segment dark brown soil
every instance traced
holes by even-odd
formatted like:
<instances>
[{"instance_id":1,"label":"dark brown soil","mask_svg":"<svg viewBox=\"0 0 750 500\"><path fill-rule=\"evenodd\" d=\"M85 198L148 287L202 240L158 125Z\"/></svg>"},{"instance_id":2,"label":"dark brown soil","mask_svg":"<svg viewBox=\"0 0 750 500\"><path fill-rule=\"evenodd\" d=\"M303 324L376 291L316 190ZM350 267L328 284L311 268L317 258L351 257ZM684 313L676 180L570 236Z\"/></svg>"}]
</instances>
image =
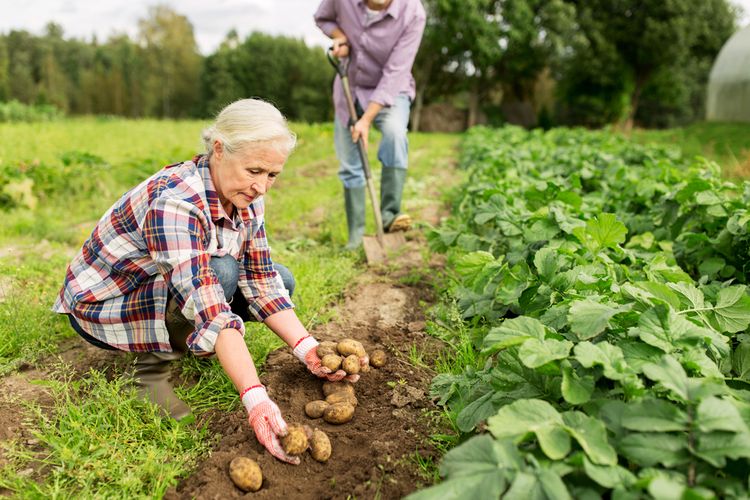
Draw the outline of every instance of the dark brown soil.
<instances>
[{"instance_id":1,"label":"dark brown soil","mask_svg":"<svg viewBox=\"0 0 750 500\"><path fill-rule=\"evenodd\" d=\"M303 409L307 402L322 398L322 381L309 374L286 348L269 355L261 378L289 423L304 423L328 433L334 453L326 464L318 463L308 454L303 455L301 464L294 467L271 457L257 441L242 409L230 415L216 416L209 428L222 436L210 455L193 474L168 493L166 498L188 498L211 499L242 497L246 494L234 486L228 475L229 462L237 456L246 456L257 461L265 479L260 491L249 494L256 498L310 499L339 498L401 498L427 482L413 458L416 452L429 459L436 456L427 438L436 431L430 413L434 408L428 396L430 382L434 374L425 366L414 366L408 355L412 349L429 365L441 347L440 343L424 333L424 306L434 300L427 286L407 286L400 283L398 278L414 271L417 264L425 268L419 250L424 241L411 241L404 252L385 267L368 271L349 291L344 302L338 309L338 321L319 326L312 333L320 340L336 340L348 337L360 340L369 351L379 348L388 351L388 363L383 367L363 374L355 388L359 403L352 421L341 426L307 418ZM429 266L438 267L442 264L435 260Z\"/></svg>"}]
</instances>

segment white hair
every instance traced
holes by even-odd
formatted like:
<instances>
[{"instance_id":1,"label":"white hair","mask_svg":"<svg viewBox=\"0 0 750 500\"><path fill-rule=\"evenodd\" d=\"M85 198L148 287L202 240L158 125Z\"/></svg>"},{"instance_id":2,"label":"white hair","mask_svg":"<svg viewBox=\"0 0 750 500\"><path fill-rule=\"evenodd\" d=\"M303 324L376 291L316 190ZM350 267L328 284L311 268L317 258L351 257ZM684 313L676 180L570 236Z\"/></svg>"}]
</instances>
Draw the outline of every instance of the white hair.
<instances>
[{"instance_id":1,"label":"white hair","mask_svg":"<svg viewBox=\"0 0 750 500\"><path fill-rule=\"evenodd\" d=\"M242 99L229 104L218 113L214 123L203 131L202 137L207 153L211 155L215 141L219 140L228 154L233 154L245 148L257 145L271 145L287 155L293 150L296 144L296 135L289 129L287 121L278 109L271 104L259 99Z\"/></svg>"}]
</instances>

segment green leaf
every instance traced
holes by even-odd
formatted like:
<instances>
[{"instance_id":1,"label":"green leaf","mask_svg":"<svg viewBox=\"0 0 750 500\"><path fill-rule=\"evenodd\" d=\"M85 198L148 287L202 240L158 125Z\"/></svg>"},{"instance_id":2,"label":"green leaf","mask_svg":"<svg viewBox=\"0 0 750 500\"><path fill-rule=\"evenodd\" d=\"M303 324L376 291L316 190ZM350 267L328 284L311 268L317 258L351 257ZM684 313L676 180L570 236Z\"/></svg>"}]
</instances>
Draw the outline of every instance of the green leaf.
<instances>
[{"instance_id":1,"label":"green leaf","mask_svg":"<svg viewBox=\"0 0 750 500\"><path fill-rule=\"evenodd\" d=\"M528 433L534 433L542 450L546 455L554 460L562 459L568 454L571 445L570 438L562 428L563 420L559 413L546 401L535 399L526 399L516 401L500 409L495 416L489 418L487 422L488 430L497 438L511 438L516 442L521 442Z\"/></svg>"},{"instance_id":2,"label":"green leaf","mask_svg":"<svg viewBox=\"0 0 750 500\"><path fill-rule=\"evenodd\" d=\"M459 412L456 422L456 424L462 432L469 432L473 430L475 426L489 417L495 414L501 403L494 400L501 399L502 395L492 391L490 391L470 403Z\"/></svg>"},{"instance_id":3,"label":"green leaf","mask_svg":"<svg viewBox=\"0 0 750 500\"><path fill-rule=\"evenodd\" d=\"M601 465L615 465L617 462L617 454L608 441L606 427L602 421L578 411L569 411L562 414L567 430L577 441L588 457L595 463Z\"/></svg>"},{"instance_id":4,"label":"green leaf","mask_svg":"<svg viewBox=\"0 0 750 500\"><path fill-rule=\"evenodd\" d=\"M699 405L697 409L696 426L703 432L719 431L740 432L748 432L747 427L738 410L730 401L714 397L707 397Z\"/></svg>"},{"instance_id":5,"label":"green leaf","mask_svg":"<svg viewBox=\"0 0 750 500\"><path fill-rule=\"evenodd\" d=\"M509 479L522 467L522 460L513 444L508 441L497 441L486 434L472 438L447 453L440 466L440 471L445 480L437 485L417 492L405 498L412 500L435 500L440 499L461 500L467 498L498 498L507 487Z\"/></svg>"},{"instance_id":6,"label":"green leaf","mask_svg":"<svg viewBox=\"0 0 750 500\"><path fill-rule=\"evenodd\" d=\"M648 491L653 498L661 500L688 500L683 497L686 487L683 483L674 478L664 475L660 475L650 480L648 487Z\"/></svg>"},{"instance_id":7,"label":"green leaf","mask_svg":"<svg viewBox=\"0 0 750 500\"><path fill-rule=\"evenodd\" d=\"M534 264L538 274L545 281L550 281L561 267L561 259L558 257L559 253L558 249L546 247L536 252L534 256Z\"/></svg>"},{"instance_id":8,"label":"green leaf","mask_svg":"<svg viewBox=\"0 0 750 500\"><path fill-rule=\"evenodd\" d=\"M588 340L602 333L609 325L609 320L615 315L621 312L625 312L631 309L631 305L614 305L603 304L587 298L587 299L572 302L568 315L568 319L572 332L575 333L580 340Z\"/></svg>"},{"instance_id":9,"label":"green leaf","mask_svg":"<svg viewBox=\"0 0 750 500\"><path fill-rule=\"evenodd\" d=\"M492 328L483 340L483 352L495 352L516 345L521 344L530 339L544 340L547 334L550 330L542 323L536 319L524 316L506 320L498 327Z\"/></svg>"},{"instance_id":10,"label":"green leaf","mask_svg":"<svg viewBox=\"0 0 750 500\"><path fill-rule=\"evenodd\" d=\"M555 360L567 358L570 351L573 346L572 342L566 340L562 341L553 339L540 340L536 339L530 339L521 345L518 354L519 358L526 367L533 368L537 368L550 362Z\"/></svg>"},{"instance_id":11,"label":"green leaf","mask_svg":"<svg viewBox=\"0 0 750 500\"><path fill-rule=\"evenodd\" d=\"M658 348L667 353L671 353L684 345L684 341L693 341L691 345L698 341L712 336L712 332L693 323L677 313L666 305L660 304L644 312L639 318L638 327L631 329L631 335L636 335L646 343Z\"/></svg>"},{"instance_id":12,"label":"green leaf","mask_svg":"<svg viewBox=\"0 0 750 500\"><path fill-rule=\"evenodd\" d=\"M746 380L750 380L750 342L741 342L732 354L732 368L737 377Z\"/></svg>"},{"instance_id":13,"label":"green leaf","mask_svg":"<svg viewBox=\"0 0 750 500\"><path fill-rule=\"evenodd\" d=\"M620 380L626 377L630 372L622 351L619 347L614 346L607 342L600 342L596 344L589 342L581 342L574 347L574 354L579 363L586 368L590 368L596 365L602 365L604 376L612 380Z\"/></svg>"},{"instance_id":14,"label":"green leaf","mask_svg":"<svg viewBox=\"0 0 750 500\"><path fill-rule=\"evenodd\" d=\"M496 259L491 253L484 251L477 251L465 255L458 260L455 267L456 271L463 277L472 277L480 273L487 264L494 263Z\"/></svg>"},{"instance_id":15,"label":"green leaf","mask_svg":"<svg viewBox=\"0 0 750 500\"><path fill-rule=\"evenodd\" d=\"M618 346L622 351L627 365L636 372L641 372L643 364L657 362L663 355L663 351L655 347L649 345L637 340L626 340L618 342Z\"/></svg>"},{"instance_id":16,"label":"green leaf","mask_svg":"<svg viewBox=\"0 0 750 500\"><path fill-rule=\"evenodd\" d=\"M537 476L529 472L524 471L517 474L510 488L503 496L503 500L547 500L541 484L537 479Z\"/></svg>"},{"instance_id":17,"label":"green leaf","mask_svg":"<svg viewBox=\"0 0 750 500\"><path fill-rule=\"evenodd\" d=\"M598 484L606 488L612 489L620 487L626 488L631 486L636 481L636 477L628 470L618 465L610 466L597 465L591 462L588 458L584 457L583 461L585 473L594 481Z\"/></svg>"},{"instance_id":18,"label":"green leaf","mask_svg":"<svg viewBox=\"0 0 750 500\"><path fill-rule=\"evenodd\" d=\"M548 469L541 469L538 473L538 479L546 496L547 499L564 500L571 500L570 494L560 476L555 471Z\"/></svg>"},{"instance_id":19,"label":"green leaf","mask_svg":"<svg viewBox=\"0 0 750 500\"><path fill-rule=\"evenodd\" d=\"M679 295L680 295L690 308L697 309L701 309L705 307L705 299L703 293L691 283L679 282L681 283L670 283L667 285Z\"/></svg>"},{"instance_id":20,"label":"green leaf","mask_svg":"<svg viewBox=\"0 0 750 500\"><path fill-rule=\"evenodd\" d=\"M614 248L625 241L627 233L627 229L623 223L617 221L615 214L603 213L592 220L587 221L585 228L574 228L573 233L579 241L592 251L595 252L601 249L609 247Z\"/></svg>"},{"instance_id":21,"label":"green leaf","mask_svg":"<svg viewBox=\"0 0 750 500\"><path fill-rule=\"evenodd\" d=\"M649 306L656 305L660 303L666 303L678 311L680 307L680 301L678 297L667 285L660 283L648 281L649 282L625 283L621 289L624 296L636 300Z\"/></svg>"},{"instance_id":22,"label":"green leaf","mask_svg":"<svg viewBox=\"0 0 750 500\"><path fill-rule=\"evenodd\" d=\"M688 390L688 378L683 368L678 361L666 354L658 363L648 363L643 366L643 373L650 379L660 383L665 387L684 401L689 401Z\"/></svg>"},{"instance_id":23,"label":"green leaf","mask_svg":"<svg viewBox=\"0 0 750 500\"><path fill-rule=\"evenodd\" d=\"M621 421L622 426L628 429L638 431L664 432L675 431L686 431L688 426L689 419L687 414L676 405L665 400L653 399L648 399L635 403L628 404L623 413Z\"/></svg>"},{"instance_id":24,"label":"green leaf","mask_svg":"<svg viewBox=\"0 0 750 500\"><path fill-rule=\"evenodd\" d=\"M746 432L738 433L718 431L706 434L699 434L697 447L695 454L715 467L722 468L726 465L726 458L734 459L743 458L750 458L750 435Z\"/></svg>"},{"instance_id":25,"label":"green leaf","mask_svg":"<svg viewBox=\"0 0 750 500\"><path fill-rule=\"evenodd\" d=\"M618 449L630 460L642 466L650 467L660 463L668 467L672 467L686 463L690 459L687 450L687 436L662 433L633 433L620 440Z\"/></svg>"},{"instance_id":26,"label":"green leaf","mask_svg":"<svg viewBox=\"0 0 750 500\"><path fill-rule=\"evenodd\" d=\"M734 333L746 330L750 324L750 298L745 294L746 288L743 284L736 286L732 286L721 289L718 295L717 302L713 309L709 312L709 316L718 327L719 331L729 333Z\"/></svg>"},{"instance_id":27,"label":"green leaf","mask_svg":"<svg viewBox=\"0 0 750 500\"><path fill-rule=\"evenodd\" d=\"M716 363L706 354L705 348L698 346L683 351L679 357L679 361L686 369L700 372L704 377L712 377L720 379L725 378Z\"/></svg>"},{"instance_id":28,"label":"green leaf","mask_svg":"<svg viewBox=\"0 0 750 500\"><path fill-rule=\"evenodd\" d=\"M581 405L589 401L593 392L595 383L593 377L589 376L580 377L569 363L565 363L562 367L562 373L561 392L566 402L575 405Z\"/></svg>"}]
</instances>

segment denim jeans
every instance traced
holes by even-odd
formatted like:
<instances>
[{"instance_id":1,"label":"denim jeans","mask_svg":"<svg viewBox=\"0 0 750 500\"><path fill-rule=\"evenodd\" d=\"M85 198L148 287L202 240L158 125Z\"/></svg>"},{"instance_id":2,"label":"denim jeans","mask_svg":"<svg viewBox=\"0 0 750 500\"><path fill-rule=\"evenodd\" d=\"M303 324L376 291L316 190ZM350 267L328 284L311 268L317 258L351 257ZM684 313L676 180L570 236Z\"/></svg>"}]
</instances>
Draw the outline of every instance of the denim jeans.
<instances>
[{"instance_id":1,"label":"denim jeans","mask_svg":"<svg viewBox=\"0 0 750 500\"><path fill-rule=\"evenodd\" d=\"M384 167L401 168L405 170L408 166L408 146L407 129L409 118L411 101L407 95L402 94L397 96L393 105L382 109L375 118L373 123L377 129L381 131L382 137L378 150L378 159ZM364 186L366 182L363 168L356 143L352 142L349 127L336 118L335 122L334 139L335 149L340 163L339 176L345 188L356 188ZM357 102L358 113L363 111Z\"/></svg>"},{"instance_id":2,"label":"denim jeans","mask_svg":"<svg viewBox=\"0 0 750 500\"><path fill-rule=\"evenodd\" d=\"M245 321L255 321L255 318L250 315L248 309L248 303L238 288L239 274L239 262L230 255L220 257L211 257L210 264L216 275L224 291L226 300L230 302L231 310ZM165 320L170 323L168 327L171 336L173 330L178 330L188 332L194 327L193 322L187 319L180 313L177 319L180 324L175 328L171 328L175 319L169 320L174 315L170 313L170 307L175 308L172 297L168 298L167 312ZM68 314L69 321L73 329L86 341L97 347L108 350L117 350L117 349L91 336L81 328L72 315ZM284 285L291 297L294 291L296 282L290 270L281 264L274 264L274 268L280 275ZM173 342L174 348L182 342Z\"/></svg>"}]
</instances>

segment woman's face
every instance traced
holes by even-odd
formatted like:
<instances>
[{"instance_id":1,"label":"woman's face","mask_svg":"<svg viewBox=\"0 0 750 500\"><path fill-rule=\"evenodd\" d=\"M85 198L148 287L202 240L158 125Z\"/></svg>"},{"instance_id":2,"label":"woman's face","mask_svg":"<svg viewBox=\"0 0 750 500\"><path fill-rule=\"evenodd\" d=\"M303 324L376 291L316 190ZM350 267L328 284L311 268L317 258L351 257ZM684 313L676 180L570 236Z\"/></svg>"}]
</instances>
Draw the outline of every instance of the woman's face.
<instances>
[{"instance_id":1,"label":"woman's face","mask_svg":"<svg viewBox=\"0 0 750 500\"><path fill-rule=\"evenodd\" d=\"M211 177L222 205L227 213L231 217L233 207L245 208L251 204L254 200L263 195L270 189L277 177L281 172L288 156L281 152L271 144L249 147L231 154L227 153L220 141L215 141L213 148L213 153L210 161Z\"/></svg>"}]
</instances>

